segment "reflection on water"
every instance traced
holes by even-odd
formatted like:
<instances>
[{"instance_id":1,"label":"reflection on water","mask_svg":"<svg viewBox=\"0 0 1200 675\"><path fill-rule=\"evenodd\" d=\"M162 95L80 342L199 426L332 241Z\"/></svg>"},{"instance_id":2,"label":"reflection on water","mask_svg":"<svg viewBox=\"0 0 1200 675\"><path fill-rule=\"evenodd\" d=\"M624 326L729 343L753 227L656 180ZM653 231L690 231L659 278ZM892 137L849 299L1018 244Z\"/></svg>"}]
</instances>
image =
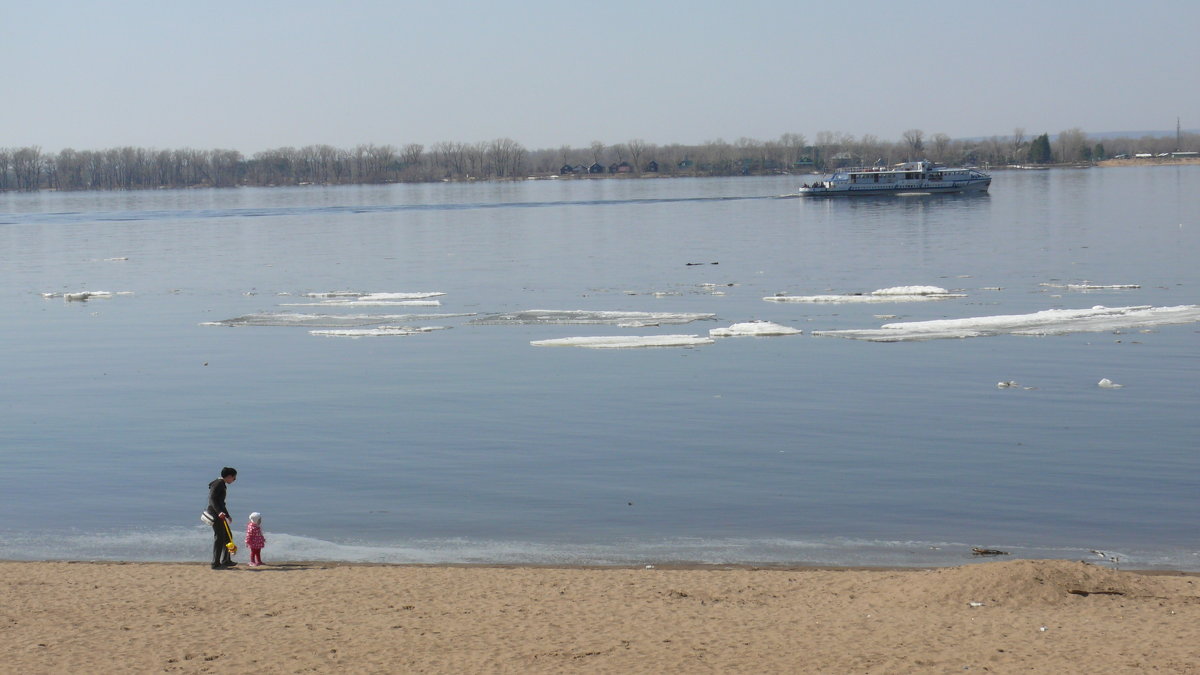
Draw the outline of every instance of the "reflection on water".
<instances>
[{"instance_id":1,"label":"reflection on water","mask_svg":"<svg viewBox=\"0 0 1200 675\"><path fill-rule=\"evenodd\" d=\"M211 474L228 464L240 469L229 503L236 511L260 511L288 555L345 559L543 561L685 560L941 564L974 546L1001 547L1023 556L1112 549L1142 564L1196 568L1186 535L1200 513L1194 499L1197 380L1196 325L1121 324L1086 333L887 343L821 338L823 332L1108 308L1175 307L1199 304L1200 172L1188 168L996 172L990 194L836 200L778 199L803 178L566 181L95 193L0 194L0 309L7 318L0 430L10 488L0 542L10 558L32 541L53 541L36 556L184 559L205 554L204 532L191 530ZM841 296L902 287L940 288L948 295L933 303L767 302L763 298ZM546 349L533 346L632 336L645 341L694 332L705 344L644 349ZM767 322L802 334L708 340L710 328ZM65 302L65 294L127 292L107 299Z\"/></svg>"}]
</instances>

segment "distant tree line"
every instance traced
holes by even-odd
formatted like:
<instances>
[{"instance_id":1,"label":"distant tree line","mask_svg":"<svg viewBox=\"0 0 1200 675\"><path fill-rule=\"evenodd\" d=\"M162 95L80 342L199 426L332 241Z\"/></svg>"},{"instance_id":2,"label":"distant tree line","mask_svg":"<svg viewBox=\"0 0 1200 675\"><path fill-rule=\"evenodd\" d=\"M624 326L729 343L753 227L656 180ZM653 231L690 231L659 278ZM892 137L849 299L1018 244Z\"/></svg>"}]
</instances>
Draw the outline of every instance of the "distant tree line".
<instances>
[{"instance_id":1,"label":"distant tree line","mask_svg":"<svg viewBox=\"0 0 1200 675\"><path fill-rule=\"evenodd\" d=\"M638 139L612 145L596 140L586 148L563 147L530 151L509 137L476 143L440 142L428 148L420 144L396 146L367 144L349 150L326 145L270 149L247 157L235 150L162 150L128 147L43 153L39 147L0 148L0 190L123 190L167 188L352 184L513 179L549 175L591 177L615 175L702 176L759 175L821 171L847 166L888 165L904 160L927 159L947 164L982 166L1094 162L1116 155L1200 150L1200 135L1192 133L1092 141L1078 128L1063 130L1052 141L1048 133L1030 138L1019 127L1009 136L980 139L952 139L942 132L927 136L921 129L906 130L899 141L889 142L868 134L862 136L822 131L810 142L803 134L789 133L767 142L743 137L732 143L720 139L694 145L657 145Z\"/></svg>"}]
</instances>

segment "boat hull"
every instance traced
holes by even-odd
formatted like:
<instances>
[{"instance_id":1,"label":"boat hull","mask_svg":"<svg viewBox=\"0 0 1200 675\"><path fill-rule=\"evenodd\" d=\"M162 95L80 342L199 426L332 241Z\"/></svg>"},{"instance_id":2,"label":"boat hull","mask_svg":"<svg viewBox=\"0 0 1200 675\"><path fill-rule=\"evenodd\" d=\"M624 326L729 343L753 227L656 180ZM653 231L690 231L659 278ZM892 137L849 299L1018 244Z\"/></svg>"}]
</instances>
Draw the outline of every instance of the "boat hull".
<instances>
[{"instance_id":1,"label":"boat hull","mask_svg":"<svg viewBox=\"0 0 1200 675\"><path fill-rule=\"evenodd\" d=\"M800 188L797 193L803 197L873 196L886 195L980 192L986 192L990 185L990 179L986 180L965 181L948 184L928 185L930 184L878 186L874 185L847 185L830 188Z\"/></svg>"}]
</instances>

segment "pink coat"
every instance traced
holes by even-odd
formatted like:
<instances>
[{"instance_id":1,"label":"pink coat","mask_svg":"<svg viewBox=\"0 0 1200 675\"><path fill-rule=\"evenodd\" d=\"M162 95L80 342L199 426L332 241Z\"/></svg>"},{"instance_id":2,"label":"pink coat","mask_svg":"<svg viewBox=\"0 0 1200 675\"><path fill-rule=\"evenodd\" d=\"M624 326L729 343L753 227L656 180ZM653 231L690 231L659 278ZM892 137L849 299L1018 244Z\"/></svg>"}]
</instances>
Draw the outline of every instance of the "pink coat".
<instances>
[{"instance_id":1,"label":"pink coat","mask_svg":"<svg viewBox=\"0 0 1200 675\"><path fill-rule=\"evenodd\" d=\"M265 538L262 533L260 525L250 521L247 525L245 541L246 545L252 549L262 549L265 545Z\"/></svg>"}]
</instances>

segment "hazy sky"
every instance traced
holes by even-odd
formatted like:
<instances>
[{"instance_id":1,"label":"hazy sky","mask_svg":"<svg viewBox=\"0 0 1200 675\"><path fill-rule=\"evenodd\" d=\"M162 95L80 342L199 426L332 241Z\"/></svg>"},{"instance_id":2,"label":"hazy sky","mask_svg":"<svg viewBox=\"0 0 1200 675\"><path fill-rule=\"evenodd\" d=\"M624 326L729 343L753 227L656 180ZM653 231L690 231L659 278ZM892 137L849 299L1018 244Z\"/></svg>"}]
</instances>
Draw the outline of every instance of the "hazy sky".
<instances>
[{"instance_id":1,"label":"hazy sky","mask_svg":"<svg viewBox=\"0 0 1200 675\"><path fill-rule=\"evenodd\" d=\"M618 143L637 138L657 144L774 139L785 133L841 132L895 141L910 127L957 137L1005 135L1022 126L1029 135L1078 127L1087 132L1174 129L1177 115L1185 128L1200 128L1200 0L1146 0L1123 2L1032 0L953 1L797 0L572 0L507 2L322 0L47 2L0 0L0 147L39 145L46 151L116 147L234 149L247 154L282 146L471 142L508 137L531 149Z\"/></svg>"}]
</instances>

